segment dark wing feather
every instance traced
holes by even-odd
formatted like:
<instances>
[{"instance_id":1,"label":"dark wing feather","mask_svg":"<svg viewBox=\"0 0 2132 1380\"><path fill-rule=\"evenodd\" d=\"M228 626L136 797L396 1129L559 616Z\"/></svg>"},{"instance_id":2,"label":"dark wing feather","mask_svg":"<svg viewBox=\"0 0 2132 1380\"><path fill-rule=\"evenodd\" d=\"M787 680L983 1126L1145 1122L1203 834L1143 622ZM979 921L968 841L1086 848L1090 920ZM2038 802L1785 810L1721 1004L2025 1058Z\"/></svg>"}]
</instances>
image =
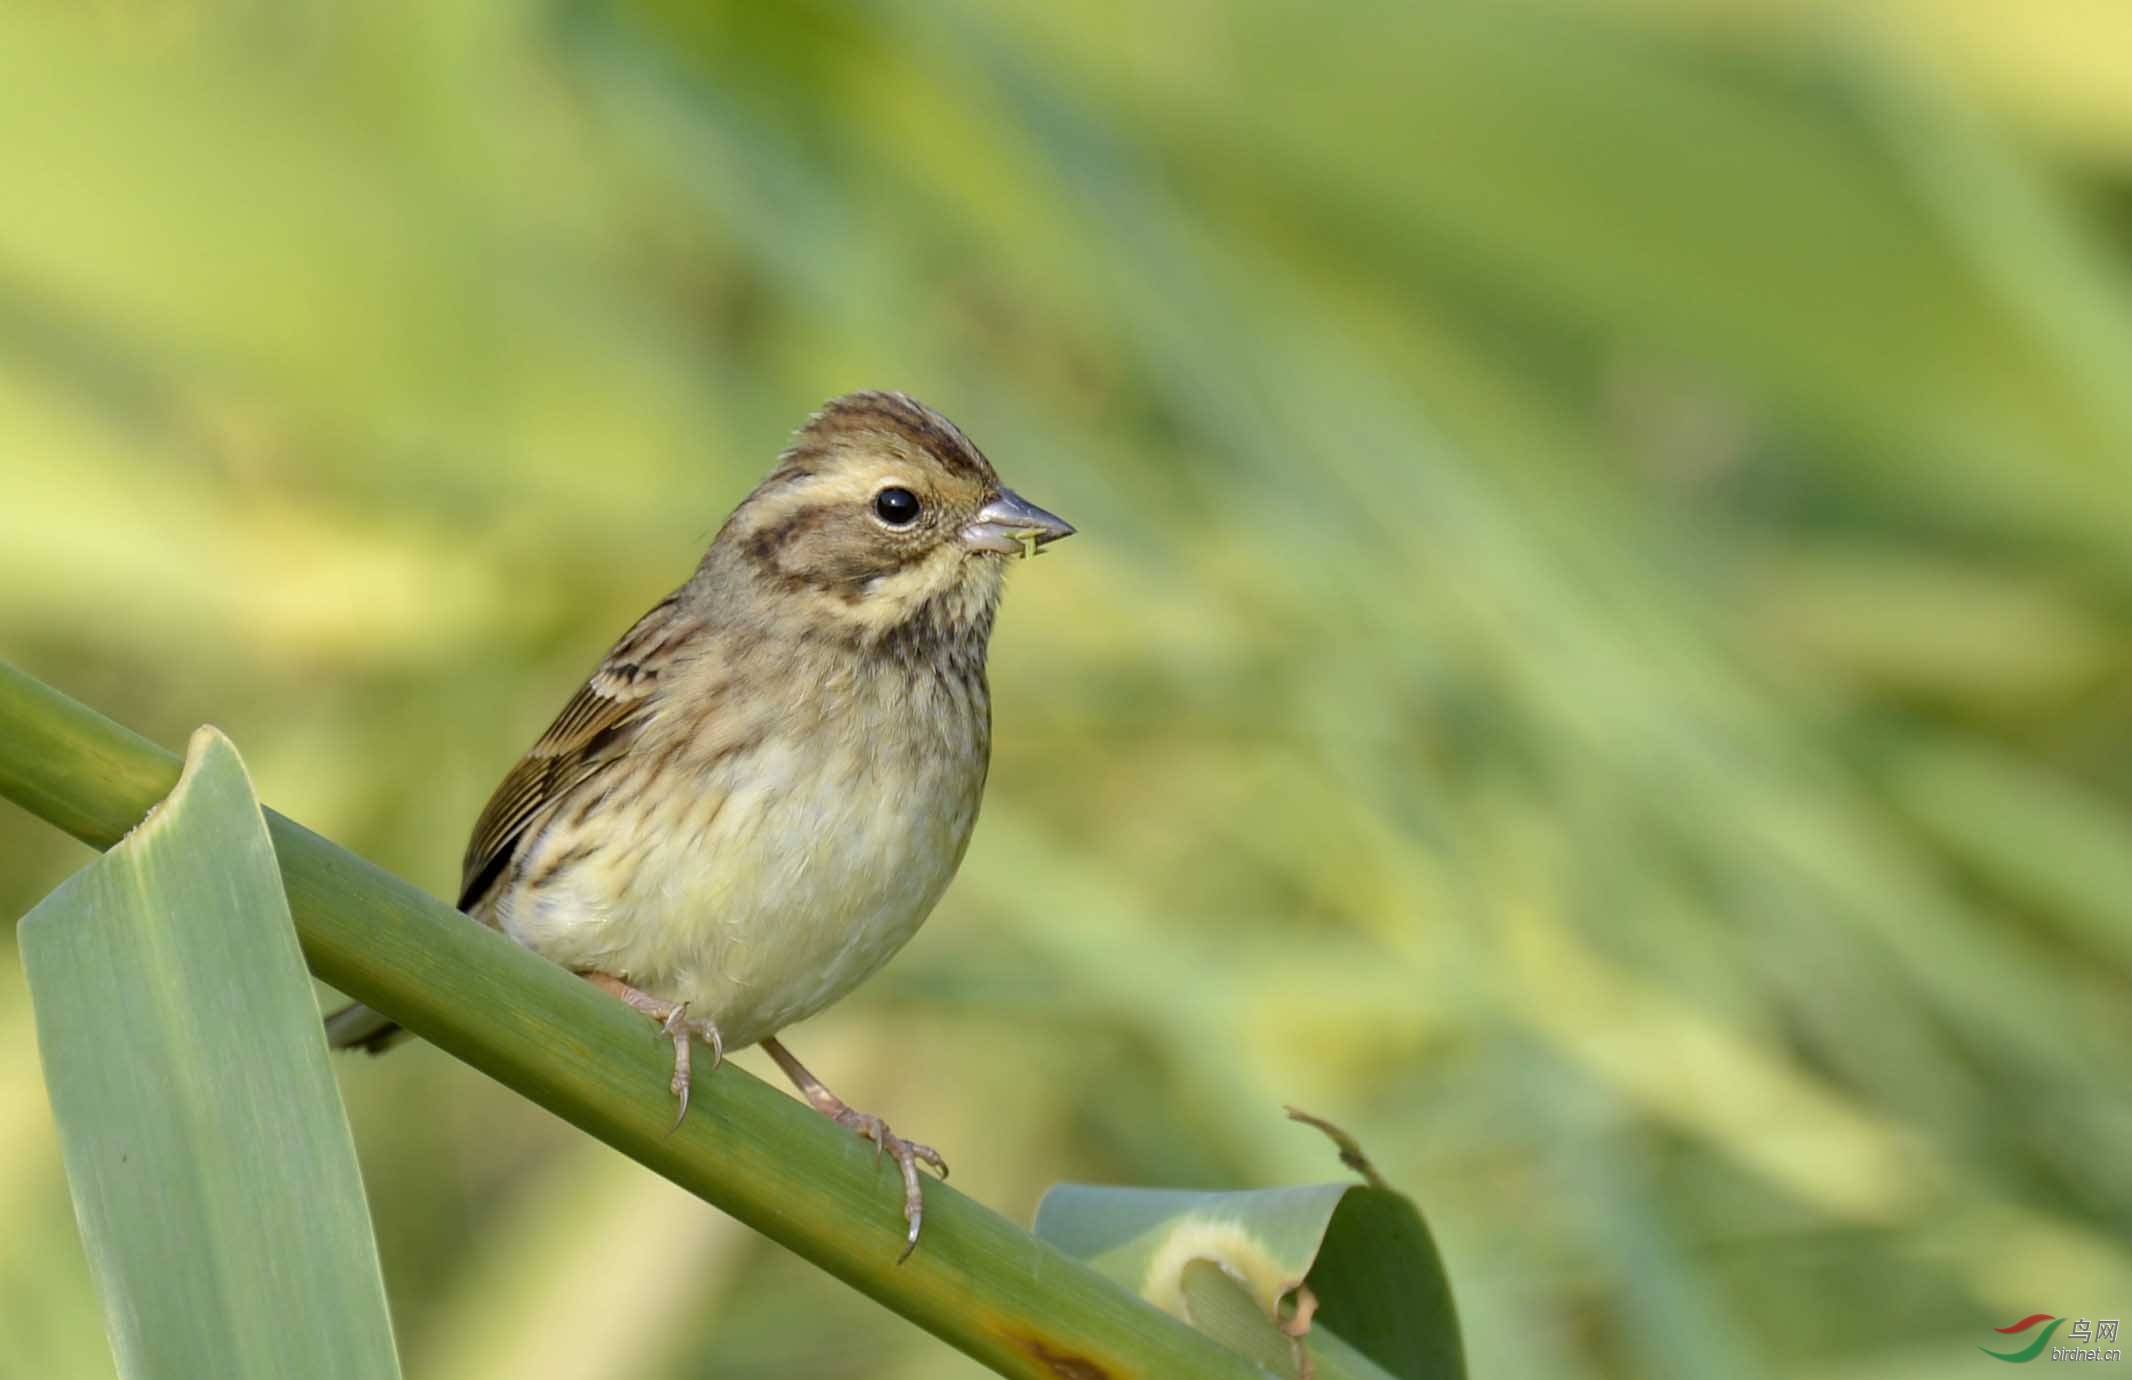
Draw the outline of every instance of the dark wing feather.
<instances>
[{"instance_id":1,"label":"dark wing feather","mask_svg":"<svg viewBox=\"0 0 2132 1380\"><path fill-rule=\"evenodd\" d=\"M515 856L530 824L550 805L623 756L651 710L662 672L671 667L687 635L702 626L699 620L681 610L677 595L654 607L619 640L545 733L502 781L477 821L463 863L460 909L471 910L497 882Z\"/></svg>"}]
</instances>

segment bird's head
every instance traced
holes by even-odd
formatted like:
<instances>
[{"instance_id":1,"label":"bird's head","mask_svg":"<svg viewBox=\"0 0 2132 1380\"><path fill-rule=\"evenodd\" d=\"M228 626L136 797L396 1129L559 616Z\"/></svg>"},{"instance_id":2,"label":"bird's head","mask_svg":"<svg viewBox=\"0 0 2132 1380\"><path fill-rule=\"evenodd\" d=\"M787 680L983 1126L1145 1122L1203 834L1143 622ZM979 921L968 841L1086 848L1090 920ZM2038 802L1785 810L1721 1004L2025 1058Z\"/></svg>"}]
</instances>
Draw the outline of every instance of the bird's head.
<instances>
[{"instance_id":1,"label":"bird's head","mask_svg":"<svg viewBox=\"0 0 2132 1380\"><path fill-rule=\"evenodd\" d=\"M998 600L1006 559L1072 534L1072 526L1005 489L983 453L949 420L901 392L860 392L830 401L803 425L772 471L727 522L705 562L734 565L769 599L796 601L812 622L871 641L901 630L930 629L948 637L985 636Z\"/></svg>"}]
</instances>

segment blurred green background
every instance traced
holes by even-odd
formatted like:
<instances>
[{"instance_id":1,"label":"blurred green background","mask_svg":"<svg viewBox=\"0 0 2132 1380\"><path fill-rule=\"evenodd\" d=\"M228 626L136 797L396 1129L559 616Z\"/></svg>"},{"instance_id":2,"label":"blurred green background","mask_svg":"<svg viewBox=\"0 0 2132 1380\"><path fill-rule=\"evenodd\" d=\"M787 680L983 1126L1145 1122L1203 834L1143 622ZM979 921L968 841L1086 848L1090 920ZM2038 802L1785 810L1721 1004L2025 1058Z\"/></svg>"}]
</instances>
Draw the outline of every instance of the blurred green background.
<instances>
[{"instance_id":1,"label":"blurred green background","mask_svg":"<svg viewBox=\"0 0 2132 1380\"><path fill-rule=\"evenodd\" d=\"M1218 1187L1336 1176L1324 1142L1279 1117L1285 1100L1348 1124L1435 1223L1482 1377L1927 1377L1989 1372L1990 1329L2032 1312L2115 1318L2132 1308L2132 186L2132 10L2113 2L1654 0L1357 6L593 3L397 0L361 5L109 1L0 10L0 655L169 744L218 723L278 808L444 895L484 795L619 630L672 585L809 408L851 387L904 387L962 422L1013 484L1084 534L1015 578L993 654L997 743L988 804L961 879L919 940L875 982L792 1040L834 1088L946 1151L962 1187L1021 1221L1056 1178ZM410 1376L963 1377L973 1364L433 1051L342 1066ZM11 947L0 996L0 1376L95 1378L112 1367L71 1219ZM86 856L48 827L0 806L0 902L18 915Z\"/></svg>"}]
</instances>

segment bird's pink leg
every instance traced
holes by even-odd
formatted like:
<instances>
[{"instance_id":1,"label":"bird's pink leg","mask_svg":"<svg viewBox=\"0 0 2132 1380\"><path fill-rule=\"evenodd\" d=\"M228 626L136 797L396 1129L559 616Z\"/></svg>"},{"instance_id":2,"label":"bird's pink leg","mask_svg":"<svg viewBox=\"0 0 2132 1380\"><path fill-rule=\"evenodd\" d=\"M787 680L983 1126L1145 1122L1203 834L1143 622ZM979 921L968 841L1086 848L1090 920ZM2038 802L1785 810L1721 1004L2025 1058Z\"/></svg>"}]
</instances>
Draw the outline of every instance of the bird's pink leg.
<instances>
[{"instance_id":1,"label":"bird's pink leg","mask_svg":"<svg viewBox=\"0 0 2132 1380\"><path fill-rule=\"evenodd\" d=\"M877 1157L884 1150L896 1160L904 1185L904 1214L908 1227L906 1245L897 1262L907 1259L918 1242L922 1222L923 1200L916 1164L922 1160L946 1179L949 1168L934 1148L893 1135L885 1122L877 1116L856 1111L837 1097L774 1037L763 1040L761 1046L816 1110L875 1144Z\"/></svg>"},{"instance_id":2,"label":"bird's pink leg","mask_svg":"<svg viewBox=\"0 0 2132 1380\"><path fill-rule=\"evenodd\" d=\"M659 1023L660 1031L672 1039L674 1051L674 1069L670 1089L680 1102L673 1127L678 1128L687 1111L691 1081L691 1043L699 1037L713 1049L713 1072L723 1060L723 1042L717 1027L707 1019L688 1019L686 1002L671 1002L651 995L612 975L596 972L587 972L580 975Z\"/></svg>"}]
</instances>

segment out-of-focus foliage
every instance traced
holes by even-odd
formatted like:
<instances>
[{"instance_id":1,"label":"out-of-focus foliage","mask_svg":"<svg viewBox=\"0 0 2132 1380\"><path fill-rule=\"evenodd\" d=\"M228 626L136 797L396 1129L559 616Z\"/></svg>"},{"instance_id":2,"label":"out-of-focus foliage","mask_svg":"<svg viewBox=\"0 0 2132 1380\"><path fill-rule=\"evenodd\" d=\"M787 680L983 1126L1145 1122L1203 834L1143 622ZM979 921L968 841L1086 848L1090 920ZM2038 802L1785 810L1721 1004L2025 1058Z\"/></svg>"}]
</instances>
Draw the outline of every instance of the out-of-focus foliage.
<instances>
[{"instance_id":1,"label":"out-of-focus foliage","mask_svg":"<svg viewBox=\"0 0 2132 1380\"><path fill-rule=\"evenodd\" d=\"M808 407L852 386L903 386L962 421L1015 485L1084 533L1017 577L993 652L998 745L985 817L959 883L913 949L794 1045L837 1088L947 1152L960 1185L1023 1218L1055 1178L1209 1187L1323 1178L1323 1141L1278 1114L1296 1100L1351 1128L1428 1213L1456 1287L1475 1375L1938 1377L1993 1326L2034 1311L2114 1317L2132 1300L2132 728L2132 323L2124 279L2132 237L2132 15L2118 6L1700 0L1336 7L383 3L228 6L168 1L0 11L0 646L26 668L170 743L211 717L239 742L271 803L443 892L484 793L614 634L671 584ZM970 1364L428 1050L343 1067L410 1375L960 1376ZM0 982L0 1374L109 1373L33 1059L22 983ZM0 834L0 888L19 914L83 856L19 815Z\"/></svg>"}]
</instances>

